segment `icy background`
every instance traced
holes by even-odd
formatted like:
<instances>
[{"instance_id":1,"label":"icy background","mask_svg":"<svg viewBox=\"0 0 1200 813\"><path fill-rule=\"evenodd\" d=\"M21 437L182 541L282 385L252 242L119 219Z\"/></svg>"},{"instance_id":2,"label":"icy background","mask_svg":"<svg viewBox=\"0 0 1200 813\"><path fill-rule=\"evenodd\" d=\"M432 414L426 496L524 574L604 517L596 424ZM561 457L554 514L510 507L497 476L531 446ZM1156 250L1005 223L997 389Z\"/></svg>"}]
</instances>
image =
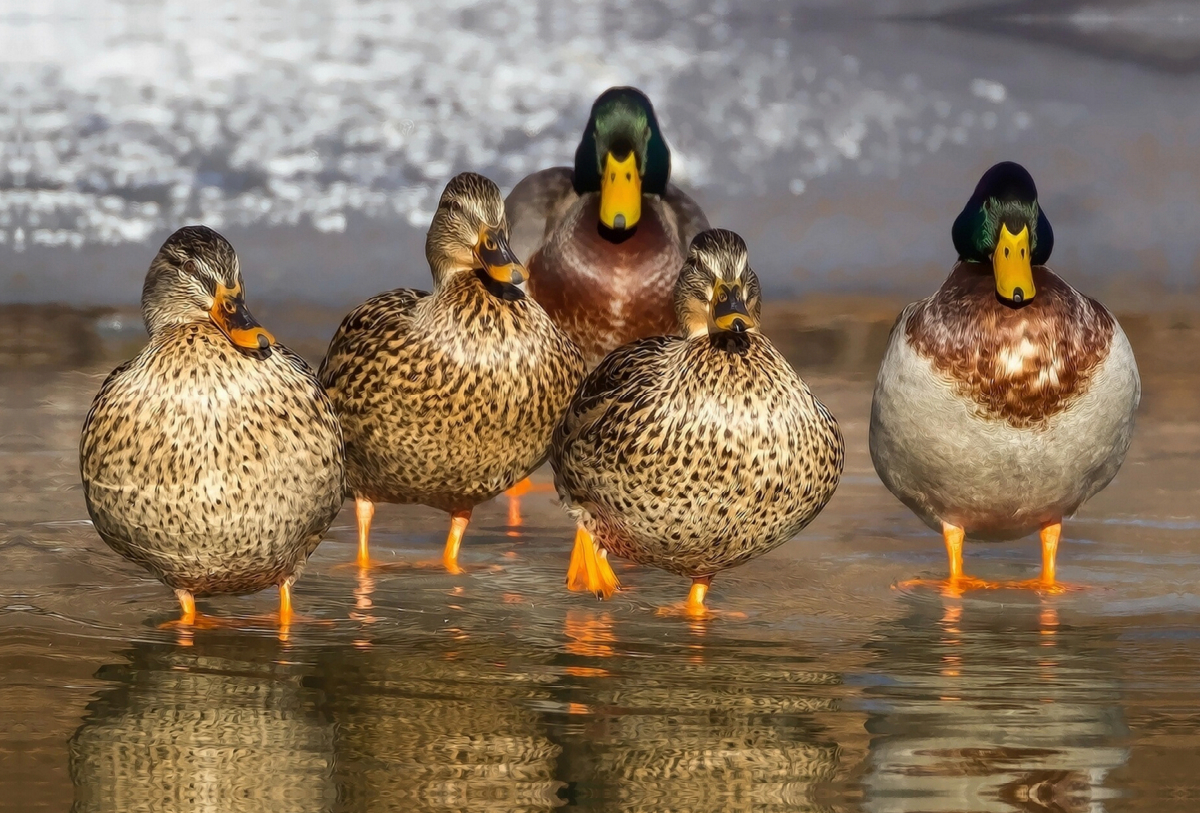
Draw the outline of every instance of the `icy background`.
<instances>
[{"instance_id":1,"label":"icy background","mask_svg":"<svg viewBox=\"0 0 1200 813\"><path fill-rule=\"evenodd\" d=\"M1131 295L1145 288L1122 283L1128 275L1174 295L1194 295L1200 256L1196 62L1200 32L1190 3L1060 3L1057 15L1029 18L1027 3L938 2L713 4L678 0L585 3L443 0L439 3L250 1L197 3L171 0L62 0L37 4L0 0L0 300L111 303L134 301L153 250L173 228L200 221L224 231L238 247L254 295L342 304L394 285L427 282L420 242L443 183L455 172L475 168L508 189L529 171L570 162L592 99L611 84L636 84L654 99L674 155L674 179L699 197L714 223L743 231L770 291L794 295L816 290L922 291L944 274L951 259L948 226L984 168L1003 157L1020 160L1032 169L1059 237L1055 260L1080 266L1070 273Z\"/></svg>"}]
</instances>

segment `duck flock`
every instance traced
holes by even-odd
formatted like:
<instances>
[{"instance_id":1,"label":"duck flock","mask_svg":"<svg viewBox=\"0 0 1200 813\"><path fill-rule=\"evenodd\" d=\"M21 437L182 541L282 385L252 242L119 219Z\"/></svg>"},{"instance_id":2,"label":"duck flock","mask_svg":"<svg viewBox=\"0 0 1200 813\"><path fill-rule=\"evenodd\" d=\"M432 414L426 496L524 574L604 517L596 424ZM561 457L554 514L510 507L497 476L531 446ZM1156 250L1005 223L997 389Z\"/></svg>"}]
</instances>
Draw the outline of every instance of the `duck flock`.
<instances>
[{"instance_id":1,"label":"duck flock","mask_svg":"<svg viewBox=\"0 0 1200 813\"><path fill-rule=\"evenodd\" d=\"M281 625L292 617L291 588L348 497L356 501L359 567L370 568L369 533L377 502L429 504L451 515L441 565L457 573L459 549L474 508L502 493L528 491L528 476L549 459L558 496L577 528L565 585L606 598L620 587L608 555L667 570L692 580L682 614L701 617L713 575L766 553L798 534L828 504L841 478L845 446L838 422L761 330L762 292L742 237L710 225L698 204L670 182L671 155L649 99L637 89L618 86L597 98L571 165L528 175L505 199L494 182L470 171L453 177L443 191L425 242L433 291L398 289L371 297L343 319L317 372L250 315L237 254L220 234L202 225L182 227L165 242L150 265L141 297L148 346L106 378L85 420L79 447L84 494L96 531L114 551L146 568L177 593L184 625L197 624L196 597L279 588ZM1141 386L1130 344L1105 306L1075 290L1046 266L1055 239L1030 174L1007 161L987 169L951 229L958 260L938 292L903 309L892 330L874 392L868 442L877 473L891 492L943 537L950 563L943 590L1019 587L1059 593L1055 562L1062 522L1113 479L1128 450ZM1040 578L1012 585L972 578L962 572L963 539L1006 540L1040 532L1043 560Z\"/></svg>"}]
</instances>

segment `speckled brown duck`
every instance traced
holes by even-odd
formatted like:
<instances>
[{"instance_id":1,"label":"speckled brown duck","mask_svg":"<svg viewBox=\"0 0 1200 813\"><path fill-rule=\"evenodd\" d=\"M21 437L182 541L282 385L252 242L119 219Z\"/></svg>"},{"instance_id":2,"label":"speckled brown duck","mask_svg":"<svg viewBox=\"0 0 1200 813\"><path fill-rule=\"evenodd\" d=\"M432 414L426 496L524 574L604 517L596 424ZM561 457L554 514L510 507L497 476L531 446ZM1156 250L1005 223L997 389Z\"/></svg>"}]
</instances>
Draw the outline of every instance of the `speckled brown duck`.
<instances>
[{"instance_id":1,"label":"speckled brown duck","mask_svg":"<svg viewBox=\"0 0 1200 813\"><path fill-rule=\"evenodd\" d=\"M671 155L648 97L632 87L610 88L595 101L572 167L555 167L529 175L514 188L506 202L514 251L530 265L530 293L582 350L590 365L598 362L607 352L636 339L669 333L676 328L672 289L692 238L709 226L699 205L670 182Z\"/></svg>"},{"instance_id":2,"label":"speckled brown duck","mask_svg":"<svg viewBox=\"0 0 1200 813\"><path fill-rule=\"evenodd\" d=\"M1102 304L1076 291L1047 267L1054 236L1029 172L1016 163L1004 162L986 171L953 227L953 241L960 259L936 295L905 307L893 329L876 383L870 428L870 449L877 473L888 488L932 528L942 533L949 557L949 586L957 589L998 585L962 576L963 537L1006 541L1040 531L1043 551L1042 577L1026 584L1042 590L1059 591L1055 566L1062 521L1113 480L1129 448L1141 384L1131 347L1115 318Z\"/></svg>"},{"instance_id":3,"label":"speckled brown duck","mask_svg":"<svg viewBox=\"0 0 1200 813\"><path fill-rule=\"evenodd\" d=\"M560 499L579 524L567 585L608 597L618 585L605 557L609 553L693 579L686 610L702 614L704 596L713 575L765 553L793 537L817 515L834 493L843 468L844 444L836 421L758 327L762 293L741 237L718 228L699 234L692 244L675 287L674 298L680 335L642 339L613 352L584 380L555 435L551 460Z\"/></svg>"},{"instance_id":4,"label":"speckled brown duck","mask_svg":"<svg viewBox=\"0 0 1200 813\"><path fill-rule=\"evenodd\" d=\"M449 512L453 518L442 561L456 573L459 544L474 507L513 486L547 459L552 432L584 372L583 359L573 343L520 287L528 274L509 246L503 200L495 184L480 175L465 172L452 179L443 193L427 237L426 252L434 281L433 294L403 288L375 296L347 315L332 341L320 375L341 419L346 438L348 488L355 498L359 525L359 562L367 565L369 527L376 502L425 504Z\"/></svg>"},{"instance_id":5,"label":"speckled brown duck","mask_svg":"<svg viewBox=\"0 0 1200 813\"><path fill-rule=\"evenodd\" d=\"M187 623L195 620L194 596L249 593L274 585L280 587L280 620L286 623L291 611L290 588L339 510L345 492L342 438L334 410L310 367L262 328L246 309L239 261L231 245L213 229L192 225L178 230L164 243L150 267L142 294L142 313L151 340L141 353L112 372L97 394L83 426L80 450L84 496L97 533L114 551L139 564L176 591Z\"/></svg>"}]
</instances>

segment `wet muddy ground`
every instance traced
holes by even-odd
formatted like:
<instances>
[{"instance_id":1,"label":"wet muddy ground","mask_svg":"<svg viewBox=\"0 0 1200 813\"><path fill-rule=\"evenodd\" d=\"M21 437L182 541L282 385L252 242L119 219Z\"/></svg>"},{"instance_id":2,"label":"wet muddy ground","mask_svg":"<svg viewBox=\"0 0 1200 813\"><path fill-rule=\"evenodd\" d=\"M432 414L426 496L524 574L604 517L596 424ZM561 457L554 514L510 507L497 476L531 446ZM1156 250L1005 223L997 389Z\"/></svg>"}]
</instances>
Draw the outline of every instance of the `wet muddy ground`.
<instances>
[{"instance_id":1,"label":"wet muddy ground","mask_svg":"<svg viewBox=\"0 0 1200 813\"><path fill-rule=\"evenodd\" d=\"M944 572L942 544L881 487L865 449L873 370L899 303L857 299L774 306L766 327L841 422L849 447L845 479L828 508L799 538L713 583L712 606L736 613L704 623L657 616L656 608L682 598L686 584L657 570L617 569L626 589L605 604L562 589L572 530L548 493L525 496L516 526L504 497L479 509L464 546L462 577L400 566L436 554L445 535L445 516L423 507L383 506L376 517L373 549L385 567L364 575L353 568L353 512L343 512L295 591L300 620L284 634L260 617L274 609L274 594L210 600L206 608L232 626L186 634L157 628L177 612L169 591L109 551L90 529L78 482L76 448L80 421L103 375L142 340L134 313L10 308L3 313L0 431L0 808L23 810L416 810L545 810L564 805L599 811L1191 811L1200 797L1200 545L1200 320L1193 315L1129 314L1122 317L1141 364L1145 391L1133 448L1118 479L1065 526L1059 576L1086 589L1053 598L1009 590L954 597L893 587L899 580ZM1037 541L967 546L968 571L1001 580L1033 576L1038 568ZM338 314L263 313L281 339L315 358Z\"/></svg>"}]
</instances>

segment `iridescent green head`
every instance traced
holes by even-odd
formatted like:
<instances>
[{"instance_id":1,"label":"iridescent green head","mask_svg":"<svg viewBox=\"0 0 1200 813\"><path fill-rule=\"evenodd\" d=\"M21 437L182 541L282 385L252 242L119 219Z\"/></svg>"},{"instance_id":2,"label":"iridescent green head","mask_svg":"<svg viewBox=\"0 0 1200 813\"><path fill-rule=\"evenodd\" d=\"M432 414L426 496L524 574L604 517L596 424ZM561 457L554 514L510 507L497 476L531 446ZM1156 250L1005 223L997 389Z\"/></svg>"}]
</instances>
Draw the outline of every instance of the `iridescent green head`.
<instances>
[{"instance_id":1,"label":"iridescent green head","mask_svg":"<svg viewBox=\"0 0 1200 813\"><path fill-rule=\"evenodd\" d=\"M1038 202L1036 186L1029 172L1015 162L1001 162L992 167L982 176L971 198L955 221L952 231L953 241L961 261L991 264L996 277L997 294L1003 299L1018 304L1031 300L1036 294L1032 277L1032 265L1045 265L1053 248L1053 230Z\"/></svg>"},{"instance_id":2,"label":"iridescent green head","mask_svg":"<svg viewBox=\"0 0 1200 813\"><path fill-rule=\"evenodd\" d=\"M615 87L604 92L594 103L585 132L576 152L573 182L575 191L581 195L592 192L601 193L600 222L608 228L619 231L633 228L640 218L642 194L663 195L670 177L670 154L649 99L639 90L629 87Z\"/></svg>"}]
</instances>

